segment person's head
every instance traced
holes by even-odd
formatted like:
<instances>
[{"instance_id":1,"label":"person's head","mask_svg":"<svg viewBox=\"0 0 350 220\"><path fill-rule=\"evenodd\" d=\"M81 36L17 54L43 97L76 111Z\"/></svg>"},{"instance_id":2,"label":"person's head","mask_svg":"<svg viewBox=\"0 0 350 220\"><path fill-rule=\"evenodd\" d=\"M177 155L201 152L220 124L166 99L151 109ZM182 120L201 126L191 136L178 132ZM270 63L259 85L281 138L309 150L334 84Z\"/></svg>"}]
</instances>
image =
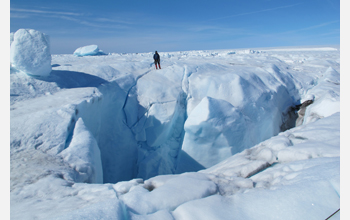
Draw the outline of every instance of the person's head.
<instances>
[{"instance_id":1,"label":"person's head","mask_svg":"<svg viewBox=\"0 0 350 220\"><path fill-rule=\"evenodd\" d=\"M155 51L156 54L159 52Z\"/></svg>"}]
</instances>

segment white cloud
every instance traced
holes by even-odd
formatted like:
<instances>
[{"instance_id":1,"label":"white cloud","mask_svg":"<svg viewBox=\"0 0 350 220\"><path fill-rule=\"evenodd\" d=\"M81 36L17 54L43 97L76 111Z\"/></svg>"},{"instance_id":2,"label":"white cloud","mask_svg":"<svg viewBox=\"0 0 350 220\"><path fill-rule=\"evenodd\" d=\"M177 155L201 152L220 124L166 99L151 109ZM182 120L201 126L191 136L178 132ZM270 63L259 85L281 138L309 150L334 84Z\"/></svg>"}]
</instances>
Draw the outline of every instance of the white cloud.
<instances>
[{"instance_id":1,"label":"white cloud","mask_svg":"<svg viewBox=\"0 0 350 220\"><path fill-rule=\"evenodd\" d=\"M295 30L292 30L281 33L279 34L288 34L302 31L315 29L329 25L335 23L339 23L340 21L341 20L337 20L333 21L327 22L312 26L308 27Z\"/></svg>"},{"instance_id":2,"label":"white cloud","mask_svg":"<svg viewBox=\"0 0 350 220\"><path fill-rule=\"evenodd\" d=\"M88 20L71 17L65 16L56 16L59 18L71 21L73 21L80 24L87 26L99 28L112 29L125 29L129 27L125 25L111 24L107 24L102 22L98 19L94 20L94 19L88 21Z\"/></svg>"},{"instance_id":3,"label":"white cloud","mask_svg":"<svg viewBox=\"0 0 350 220\"><path fill-rule=\"evenodd\" d=\"M11 18L29 18L33 16L39 16L47 18L52 18L66 20L85 26L99 28L100 30L104 29L108 31L108 29L125 29L129 27L127 26L133 23L121 20L106 18L101 18L93 16L88 16L87 14L81 13L68 12L60 11L42 10L30 9L15 8L11 8Z\"/></svg>"},{"instance_id":4,"label":"white cloud","mask_svg":"<svg viewBox=\"0 0 350 220\"><path fill-rule=\"evenodd\" d=\"M80 13L66 12L50 11L38 10L26 9L14 8L9 9L14 12L20 12L36 14L49 14L64 15L79 16L84 15Z\"/></svg>"},{"instance_id":5,"label":"white cloud","mask_svg":"<svg viewBox=\"0 0 350 220\"><path fill-rule=\"evenodd\" d=\"M299 4L295 4L283 6L273 8L265 9L262 10L249 12L236 14L223 17L211 19L207 21L219 20L220 19L225 19L227 18L241 16L248 15L264 12L271 11L280 9L293 7L299 5L303 3L297 3Z\"/></svg>"}]
</instances>

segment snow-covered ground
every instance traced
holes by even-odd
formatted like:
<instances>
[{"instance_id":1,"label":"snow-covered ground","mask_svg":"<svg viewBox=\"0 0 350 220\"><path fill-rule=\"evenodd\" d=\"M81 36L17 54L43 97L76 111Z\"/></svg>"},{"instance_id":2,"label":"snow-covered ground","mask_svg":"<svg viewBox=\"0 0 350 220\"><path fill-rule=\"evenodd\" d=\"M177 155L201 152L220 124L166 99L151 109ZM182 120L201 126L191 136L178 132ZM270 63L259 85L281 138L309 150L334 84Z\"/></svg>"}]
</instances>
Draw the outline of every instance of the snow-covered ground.
<instances>
[{"instance_id":1,"label":"snow-covered ground","mask_svg":"<svg viewBox=\"0 0 350 220\"><path fill-rule=\"evenodd\" d=\"M97 56L51 55L52 71L49 76L31 76L11 66L11 112L10 150L11 174L11 219L149 219L156 220L177 219L325 219L340 208L340 58L339 49L331 47L302 48L248 49L204 51L160 52L162 70L155 70L151 53L127 54L112 54ZM295 107L308 100L312 100L310 105L300 110L298 119ZM339 212L330 219L340 219Z\"/></svg>"}]
</instances>

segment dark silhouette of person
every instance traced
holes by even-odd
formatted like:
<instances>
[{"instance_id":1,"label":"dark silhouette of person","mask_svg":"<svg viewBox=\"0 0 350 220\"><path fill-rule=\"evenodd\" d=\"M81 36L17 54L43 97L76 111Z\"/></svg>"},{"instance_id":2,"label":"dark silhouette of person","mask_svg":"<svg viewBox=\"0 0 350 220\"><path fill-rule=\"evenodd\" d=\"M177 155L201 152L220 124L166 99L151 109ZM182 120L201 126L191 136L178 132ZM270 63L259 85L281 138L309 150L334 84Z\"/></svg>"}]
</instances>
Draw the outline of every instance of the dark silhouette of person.
<instances>
[{"instance_id":1,"label":"dark silhouette of person","mask_svg":"<svg viewBox=\"0 0 350 220\"><path fill-rule=\"evenodd\" d=\"M160 62L160 57L157 51L155 51L155 53L153 57L156 68L157 69L158 69L157 65L158 63L159 69L161 69Z\"/></svg>"}]
</instances>

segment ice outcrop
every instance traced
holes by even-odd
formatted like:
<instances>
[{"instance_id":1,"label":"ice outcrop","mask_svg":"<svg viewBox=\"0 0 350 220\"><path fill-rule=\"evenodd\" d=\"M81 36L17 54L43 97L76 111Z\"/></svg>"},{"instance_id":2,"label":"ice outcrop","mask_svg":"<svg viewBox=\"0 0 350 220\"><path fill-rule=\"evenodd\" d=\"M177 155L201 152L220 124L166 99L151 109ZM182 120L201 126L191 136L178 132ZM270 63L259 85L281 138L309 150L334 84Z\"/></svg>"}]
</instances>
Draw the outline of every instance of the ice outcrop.
<instances>
[{"instance_id":1,"label":"ice outcrop","mask_svg":"<svg viewBox=\"0 0 350 220\"><path fill-rule=\"evenodd\" d=\"M77 182L98 183L103 183L103 175L101 159L100 152L97 142L91 133L89 132L81 118L79 118L75 126L73 135L72 140L68 148L61 152L61 156L79 173L76 179Z\"/></svg>"},{"instance_id":2,"label":"ice outcrop","mask_svg":"<svg viewBox=\"0 0 350 220\"><path fill-rule=\"evenodd\" d=\"M81 47L75 50L73 54L73 55L78 56L89 56L100 55L104 55L103 51L99 49L100 48L96 45L89 45L87 46Z\"/></svg>"},{"instance_id":3,"label":"ice outcrop","mask_svg":"<svg viewBox=\"0 0 350 220\"><path fill-rule=\"evenodd\" d=\"M211 73L213 69L218 70L217 66L207 65L204 71L192 73L189 79L189 98L187 104L187 109L188 117L184 126L185 134L182 149L186 154L181 153L178 159L178 164L185 163L191 158L206 168L218 163L225 159L266 139L279 133L284 119L282 115L286 113L289 107L298 99L298 95L291 77L290 77L275 65L266 65L266 71L254 69L254 73L245 74L238 71L232 73L218 74L214 76Z\"/></svg>"},{"instance_id":4,"label":"ice outcrop","mask_svg":"<svg viewBox=\"0 0 350 220\"><path fill-rule=\"evenodd\" d=\"M308 91L305 97L302 101L303 103L307 100L313 100L313 103L304 110L304 117L297 121L297 126L302 124L306 124L317 120L321 118L327 117L337 112L340 112L340 75L338 71L331 67L329 67L324 73L317 81L317 85Z\"/></svg>"},{"instance_id":5,"label":"ice outcrop","mask_svg":"<svg viewBox=\"0 0 350 220\"><path fill-rule=\"evenodd\" d=\"M227 158L233 154L242 151L241 147L245 146L243 138L247 132L247 127L246 118L233 106L228 102L224 100L216 99L209 97L202 98L202 100L190 114L184 126L185 134L183 146L183 150L198 162L205 167L210 167Z\"/></svg>"},{"instance_id":6,"label":"ice outcrop","mask_svg":"<svg viewBox=\"0 0 350 220\"><path fill-rule=\"evenodd\" d=\"M307 100L300 105L296 106L299 108L300 106L300 110L298 112L298 116L299 116L296 122L297 127L298 126L301 125L304 119L305 113L307 106L311 105L313 103L313 99L308 99L310 100Z\"/></svg>"},{"instance_id":7,"label":"ice outcrop","mask_svg":"<svg viewBox=\"0 0 350 220\"><path fill-rule=\"evenodd\" d=\"M36 30L30 29L20 29L12 35L10 33L10 42L11 46L10 55L10 60L12 67L29 75L40 76L47 76L51 73L52 69L51 64L51 60L50 45L49 36Z\"/></svg>"}]
</instances>

